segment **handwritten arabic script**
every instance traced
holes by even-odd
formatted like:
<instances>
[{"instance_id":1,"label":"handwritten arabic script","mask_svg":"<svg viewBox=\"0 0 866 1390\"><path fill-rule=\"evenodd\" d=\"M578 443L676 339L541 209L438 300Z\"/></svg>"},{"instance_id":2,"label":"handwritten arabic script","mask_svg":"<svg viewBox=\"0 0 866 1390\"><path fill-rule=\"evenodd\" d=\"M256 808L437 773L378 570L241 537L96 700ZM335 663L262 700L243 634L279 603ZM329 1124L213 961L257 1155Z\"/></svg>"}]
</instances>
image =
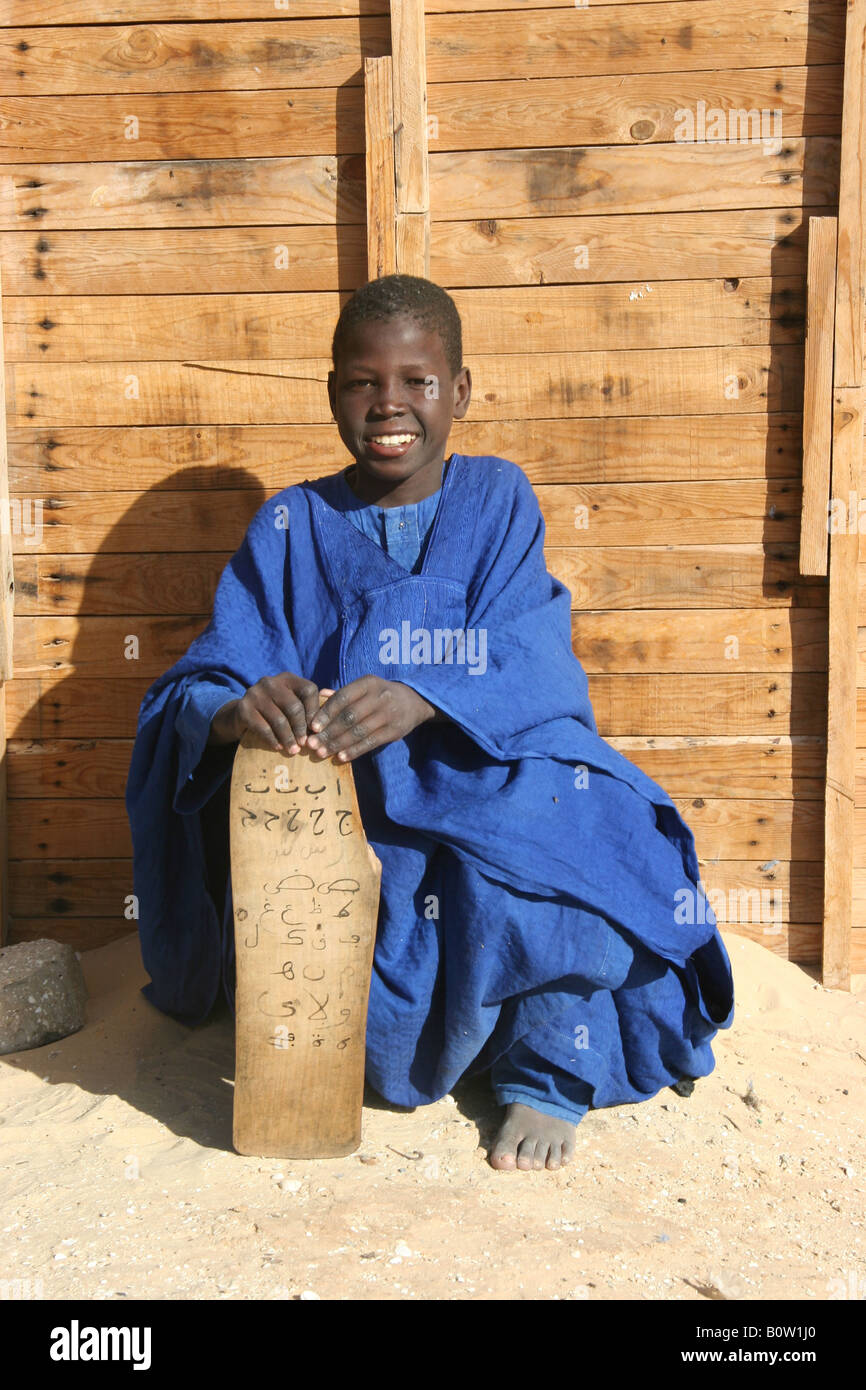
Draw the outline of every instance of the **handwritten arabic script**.
<instances>
[{"instance_id":1,"label":"handwritten arabic script","mask_svg":"<svg viewBox=\"0 0 866 1390\"><path fill-rule=\"evenodd\" d=\"M240 980L254 963L241 957L255 955L256 986L253 1001L256 1014L271 1022L267 1036L269 1045L282 1053L301 1048L324 1049L340 1053L363 1045L361 1010L366 1015L366 998L357 1000L375 928L359 877L348 870L359 849L366 857L366 845L340 769L332 767L325 776L306 759L302 761L310 779L273 776L266 767L242 784L237 806L237 842L232 852L262 871L235 893L236 940Z\"/></svg>"}]
</instances>

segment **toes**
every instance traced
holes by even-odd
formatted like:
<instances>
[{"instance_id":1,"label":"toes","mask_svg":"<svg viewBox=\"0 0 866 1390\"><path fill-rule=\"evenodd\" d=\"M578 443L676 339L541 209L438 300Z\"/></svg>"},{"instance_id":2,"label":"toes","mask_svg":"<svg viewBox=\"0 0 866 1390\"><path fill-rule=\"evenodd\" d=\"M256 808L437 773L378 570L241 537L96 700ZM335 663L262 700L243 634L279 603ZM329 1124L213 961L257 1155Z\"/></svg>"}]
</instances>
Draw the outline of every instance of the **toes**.
<instances>
[{"instance_id":1,"label":"toes","mask_svg":"<svg viewBox=\"0 0 866 1390\"><path fill-rule=\"evenodd\" d=\"M551 1170L555 1170L560 1168L562 1164L562 1144L558 1141L550 1143L546 1164L547 1169Z\"/></svg>"},{"instance_id":2,"label":"toes","mask_svg":"<svg viewBox=\"0 0 866 1390\"><path fill-rule=\"evenodd\" d=\"M517 1149L517 1168L524 1170L529 1170L538 1165L535 1162L535 1154L537 1145L534 1137L525 1137L521 1141Z\"/></svg>"},{"instance_id":3,"label":"toes","mask_svg":"<svg viewBox=\"0 0 866 1390\"><path fill-rule=\"evenodd\" d=\"M514 1170L517 1166L517 1153L519 1145L523 1137L522 1131L511 1129L506 1124L501 1130L491 1153L489 1161L494 1168L506 1170Z\"/></svg>"},{"instance_id":4,"label":"toes","mask_svg":"<svg viewBox=\"0 0 866 1390\"><path fill-rule=\"evenodd\" d=\"M515 1146L511 1145L500 1140L490 1155L490 1163L494 1168L502 1170L514 1170L516 1166Z\"/></svg>"}]
</instances>

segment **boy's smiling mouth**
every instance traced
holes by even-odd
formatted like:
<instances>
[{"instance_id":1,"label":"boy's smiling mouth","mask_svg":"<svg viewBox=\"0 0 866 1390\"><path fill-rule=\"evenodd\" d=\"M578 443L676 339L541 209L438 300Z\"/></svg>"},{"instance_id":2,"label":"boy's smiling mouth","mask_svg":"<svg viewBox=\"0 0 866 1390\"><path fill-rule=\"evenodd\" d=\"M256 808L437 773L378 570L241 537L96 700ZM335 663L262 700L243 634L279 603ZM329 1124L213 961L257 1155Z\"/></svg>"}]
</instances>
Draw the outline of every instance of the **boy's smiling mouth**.
<instances>
[{"instance_id":1,"label":"boy's smiling mouth","mask_svg":"<svg viewBox=\"0 0 866 1390\"><path fill-rule=\"evenodd\" d=\"M366 436L365 442L369 451L380 457L398 457L405 453L420 436L417 432L406 431L382 431L384 432Z\"/></svg>"}]
</instances>

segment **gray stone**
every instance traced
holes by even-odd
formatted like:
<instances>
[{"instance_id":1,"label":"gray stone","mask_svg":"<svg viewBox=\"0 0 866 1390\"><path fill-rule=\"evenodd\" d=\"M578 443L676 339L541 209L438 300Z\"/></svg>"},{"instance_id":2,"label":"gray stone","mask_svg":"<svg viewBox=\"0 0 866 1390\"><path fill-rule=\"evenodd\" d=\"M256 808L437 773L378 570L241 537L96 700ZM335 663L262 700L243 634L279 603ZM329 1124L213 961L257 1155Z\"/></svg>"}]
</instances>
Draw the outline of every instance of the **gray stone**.
<instances>
[{"instance_id":1,"label":"gray stone","mask_svg":"<svg viewBox=\"0 0 866 1390\"><path fill-rule=\"evenodd\" d=\"M35 1048L57 1040L77 1031L84 1025L87 992L80 963L72 946L48 939L41 939L0 948L0 1055Z\"/></svg>"}]
</instances>

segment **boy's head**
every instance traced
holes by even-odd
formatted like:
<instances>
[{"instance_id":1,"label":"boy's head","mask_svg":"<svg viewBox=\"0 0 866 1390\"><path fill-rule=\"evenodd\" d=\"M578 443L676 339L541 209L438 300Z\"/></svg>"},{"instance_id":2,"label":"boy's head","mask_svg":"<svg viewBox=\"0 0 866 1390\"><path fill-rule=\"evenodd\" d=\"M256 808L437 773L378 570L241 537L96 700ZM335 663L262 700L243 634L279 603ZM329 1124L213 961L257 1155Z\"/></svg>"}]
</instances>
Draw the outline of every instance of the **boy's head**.
<instances>
[{"instance_id":1,"label":"boy's head","mask_svg":"<svg viewBox=\"0 0 866 1390\"><path fill-rule=\"evenodd\" d=\"M419 500L437 487L452 419L465 416L471 393L470 371L462 365L461 321L455 303L441 287L422 277L398 274L379 278L362 286L343 306L334 334L332 348L334 367L328 378L329 401L342 439L357 462L356 482L369 501L387 498L396 504ZM380 442L385 435L397 436L393 444Z\"/></svg>"}]
</instances>

